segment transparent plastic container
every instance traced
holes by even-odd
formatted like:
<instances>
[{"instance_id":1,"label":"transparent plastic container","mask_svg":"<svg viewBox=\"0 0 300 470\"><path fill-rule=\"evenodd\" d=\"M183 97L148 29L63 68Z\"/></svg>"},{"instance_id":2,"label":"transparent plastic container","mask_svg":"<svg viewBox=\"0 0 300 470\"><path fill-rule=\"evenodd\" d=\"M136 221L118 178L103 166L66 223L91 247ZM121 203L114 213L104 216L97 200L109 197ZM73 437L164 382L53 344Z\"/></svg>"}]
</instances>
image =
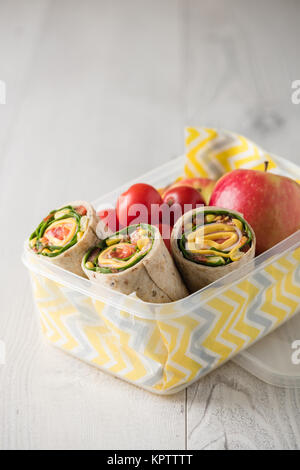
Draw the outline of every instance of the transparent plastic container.
<instances>
[{"instance_id":1,"label":"transparent plastic container","mask_svg":"<svg viewBox=\"0 0 300 470\"><path fill-rule=\"evenodd\" d=\"M82 360L124 380L158 394L170 394L181 390L232 358L243 367L263 380L275 385L300 386L300 374L291 361L291 330L286 326L262 340L267 335L290 319L300 310L300 230L257 258L253 261L186 298L167 304L154 304L143 302L134 295L127 296L76 275L35 256L28 250L26 241L24 246L23 261L31 273L33 292L43 331L47 339L55 346ZM97 210L115 204L117 197L133 183L144 182L159 187L165 186L182 174L185 157L179 157L91 203ZM293 172L300 180L300 170L296 165L276 157L282 168ZM298 328L300 340L300 319L295 317L293 321ZM281 354L284 348L289 354ZM295 328L292 335L298 335Z\"/></svg>"}]
</instances>

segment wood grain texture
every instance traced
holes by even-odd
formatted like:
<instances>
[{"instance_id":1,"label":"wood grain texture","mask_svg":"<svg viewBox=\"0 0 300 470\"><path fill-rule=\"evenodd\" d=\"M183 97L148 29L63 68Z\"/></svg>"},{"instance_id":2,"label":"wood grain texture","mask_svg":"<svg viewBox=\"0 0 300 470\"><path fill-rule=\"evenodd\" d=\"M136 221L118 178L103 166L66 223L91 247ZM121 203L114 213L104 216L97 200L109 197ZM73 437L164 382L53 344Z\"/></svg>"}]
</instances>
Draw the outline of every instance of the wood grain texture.
<instances>
[{"instance_id":1,"label":"wood grain texture","mask_svg":"<svg viewBox=\"0 0 300 470\"><path fill-rule=\"evenodd\" d=\"M147 449L215 448L299 448L299 392L273 388L264 384L232 364L225 366L188 390L171 397L157 397L106 375L48 346L41 337L34 313L28 276L20 261L23 240L48 209L71 199L94 199L109 190L177 155L183 151L183 125L190 124L220 126L246 134L268 149L299 162L299 107L290 104L291 81L300 77L300 69L296 45L299 41L298 21L300 10L299 2L229 0L225 2L194 0L115 0L111 2L92 0L2 0L0 4L0 78L7 83L7 104L0 107L0 208L5 227L0 234L2 296L0 316L0 339L5 341L7 352L6 366L0 365L0 449L76 448Z\"/></svg>"},{"instance_id":2,"label":"wood grain texture","mask_svg":"<svg viewBox=\"0 0 300 470\"><path fill-rule=\"evenodd\" d=\"M186 34L186 65L185 69L186 85L185 107L186 111L186 120L189 124L221 127L239 132L257 142L264 148L296 162L300 162L299 151L300 138L298 130L299 107L291 103L291 82L300 76L300 66L295 45L299 42L299 32L297 25L300 12L300 4L295 0L289 0L284 3L280 0L247 1L231 0L224 2L213 0L206 3L195 0L189 0L186 4L185 20Z\"/></svg>"},{"instance_id":3,"label":"wood grain texture","mask_svg":"<svg viewBox=\"0 0 300 470\"><path fill-rule=\"evenodd\" d=\"M223 449L248 449L252 450L259 449L271 450L278 449L300 449L300 412L299 408L300 396L299 390L290 390L271 386L263 383L232 363L228 363L188 389L188 419L187 424L189 449Z\"/></svg>"},{"instance_id":4,"label":"wood grain texture","mask_svg":"<svg viewBox=\"0 0 300 470\"><path fill-rule=\"evenodd\" d=\"M178 3L142 2L52 1L39 5L35 2L22 2L0 3L0 27L9 21L10 27L0 28L0 43L8 46L4 61L9 71L0 76L7 81L8 105L0 107L1 122L11 122L1 129L1 144L0 207L10 231L1 234L2 279L5 287L1 301L0 339L5 341L7 350L6 366L0 366L0 448L10 449L55 448L144 448L180 448L184 446L185 415L184 392L172 398L157 397L108 376L53 349L42 341L35 316L27 274L20 261L23 240L49 208L75 198L92 199L159 163L161 156L166 160L176 153L181 141L183 122L177 99L181 69L180 54L174 44L180 46ZM167 122L170 133L168 139L158 117ZM141 18L134 29L131 22L134 14ZM10 41L8 29L16 32ZM170 39L161 47L165 34ZM19 7L24 10L15 15ZM6 249L8 241L12 249Z\"/></svg>"}]
</instances>

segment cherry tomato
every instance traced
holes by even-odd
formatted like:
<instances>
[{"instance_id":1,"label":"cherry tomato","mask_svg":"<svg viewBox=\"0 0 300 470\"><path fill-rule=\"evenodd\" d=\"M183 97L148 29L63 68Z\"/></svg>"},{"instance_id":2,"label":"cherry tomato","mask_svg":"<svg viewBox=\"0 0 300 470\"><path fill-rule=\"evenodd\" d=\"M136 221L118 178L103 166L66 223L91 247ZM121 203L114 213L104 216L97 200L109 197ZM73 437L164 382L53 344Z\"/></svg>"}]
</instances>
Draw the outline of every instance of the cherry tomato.
<instances>
[{"instance_id":1,"label":"cherry tomato","mask_svg":"<svg viewBox=\"0 0 300 470\"><path fill-rule=\"evenodd\" d=\"M199 192L200 192L206 204L208 204L212 193L214 188L216 184L216 181L208 178L189 178L187 179L183 179L174 183L168 188L166 188L166 192L169 189L180 186L190 186L197 190Z\"/></svg>"},{"instance_id":2,"label":"cherry tomato","mask_svg":"<svg viewBox=\"0 0 300 470\"><path fill-rule=\"evenodd\" d=\"M53 214L50 214L44 218L43 221L46 222L52 218L53 216Z\"/></svg>"},{"instance_id":3,"label":"cherry tomato","mask_svg":"<svg viewBox=\"0 0 300 470\"><path fill-rule=\"evenodd\" d=\"M155 225L159 230L162 237L164 241L166 246L170 253L171 253L170 239L171 237L172 228L170 225L166 224L158 223L160 224L155 224Z\"/></svg>"},{"instance_id":4,"label":"cherry tomato","mask_svg":"<svg viewBox=\"0 0 300 470\"><path fill-rule=\"evenodd\" d=\"M108 232L109 231L113 233L114 233L120 230L120 226L119 221L117 217L116 210L112 208L106 208L108 209L101 210L97 212L97 214L100 220L103 227L104 232Z\"/></svg>"},{"instance_id":5,"label":"cherry tomato","mask_svg":"<svg viewBox=\"0 0 300 470\"><path fill-rule=\"evenodd\" d=\"M147 184L139 183L132 186L118 198L116 209L117 216L121 224L125 227L132 224L139 223L151 223L151 215L159 212L159 206L161 205L162 201L160 194L155 188Z\"/></svg>"},{"instance_id":6,"label":"cherry tomato","mask_svg":"<svg viewBox=\"0 0 300 470\"><path fill-rule=\"evenodd\" d=\"M48 234L50 234L55 238L59 240L63 240L69 235L70 231L70 229L65 225L67 224L63 224L62 226L59 225L48 231Z\"/></svg>"},{"instance_id":7,"label":"cherry tomato","mask_svg":"<svg viewBox=\"0 0 300 470\"><path fill-rule=\"evenodd\" d=\"M111 258L125 259L131 257L129 256L133 255L136 250L136 246L128 244L118 247L118 246L114 248L110 251L109 256Z\"/></svg>"},{"instance_id":8,"label":"cherry tomato","mask_svg":"<svg viewBox=\"0 0 300 470\"><path fill-rule=\"evenodd\" d=\"M164 203L170 207L170 224L173 226L177 219L186 212L197 207L197 205L205 205L205 201L201 195L197 190L190 186L178 186L171 188L164 193L163 199Z\"/></svg>"}]
</instances>

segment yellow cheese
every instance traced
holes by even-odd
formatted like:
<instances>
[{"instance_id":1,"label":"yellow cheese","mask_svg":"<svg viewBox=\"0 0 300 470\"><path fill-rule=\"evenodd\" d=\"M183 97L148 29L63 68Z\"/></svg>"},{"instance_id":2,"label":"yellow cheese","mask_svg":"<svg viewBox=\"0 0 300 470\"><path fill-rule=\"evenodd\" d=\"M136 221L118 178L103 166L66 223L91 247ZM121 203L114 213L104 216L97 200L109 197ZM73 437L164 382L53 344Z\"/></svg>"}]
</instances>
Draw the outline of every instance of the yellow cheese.
<instances>
[{"instance_id":1,"label":"yellow cheese","mask_svg":"<svg viewBox=\"0 0 300 470\"><path fill-rule=\"evenodd\" d=\"M119 238L111 238L106 240L106 245L109 247L119 242L120 242L121 239Z\"/></svg>"},{"instance_id":2,"label":"yellow cheese","mask_svg":"<svg viewBox=\"0 0 300 470\"><path fill-rule=\"evenodd\" d=\"M68 209L62 209L64 210L57 211L54 216L54 219L58 219L63 216L69 213L71 211Z\"/></svg>"},{"instance_id":3,"label":"yellow cheese","mask_svg":"<svg viewBox=\"0 0 300 470\"><path fill-rule=\"evenodd\" d=\"M243 226L242 222L238 219L232 219L232 221L242 233L243 230Z\"/></svg>"},{"instance_id":4,"label":"yellow cheese","mask_svg":"<svg viewBox=\"0 0 300 470\"><path fill-rule=\"evenodd\" d=\"M238 230L242 231L243 227L242 223L238 219L234 219L234 225L230 225L223 223L216 223L208 225L203 225L193 232L189 234L187 238L186 249L188 251L202 255L207 255L220 256L224 258L229 258L233 261L236 261L241 258L242 254L239 250L239 246L235 246L229 253L224 253L225 250L238 242L239 237ZM218 253L210 248L214 248L221 251ZM216 240L222 240L221 243L214 241Z\"/></svg>"},{"instance_id":5,"label":"yellow cheese","mask_svg":"<svg viewBox=\"0 0 300 470\"><path fill-rule=\"evenodd\" d=\"M138 246L139 250L141 250L148 245L149 245L150 241L149 238L145 237L146 238L141 238L137 240L137 248Z\"/></svg>"},{"instance_id":6,"label":"yellow cheese","mask_svg":"<svg viewBox=\"0 0 300 470\"><path fill-rule=\"evenodd\" d=\"M32 249L35 245L37 240L37 237L34 238L29 241L29 244Z\"/></svg>"},{"instance_id":7,"label":"yellow cheese","mask_svg":"<svg viewBox=\"0 0 300 470\"><path fill-rule=\"evenodd\" d=\"M206 216L206 220L209 224L210 223L214 221L216 216L213 214L207 214Z\"/></svg>"}]
</instances>

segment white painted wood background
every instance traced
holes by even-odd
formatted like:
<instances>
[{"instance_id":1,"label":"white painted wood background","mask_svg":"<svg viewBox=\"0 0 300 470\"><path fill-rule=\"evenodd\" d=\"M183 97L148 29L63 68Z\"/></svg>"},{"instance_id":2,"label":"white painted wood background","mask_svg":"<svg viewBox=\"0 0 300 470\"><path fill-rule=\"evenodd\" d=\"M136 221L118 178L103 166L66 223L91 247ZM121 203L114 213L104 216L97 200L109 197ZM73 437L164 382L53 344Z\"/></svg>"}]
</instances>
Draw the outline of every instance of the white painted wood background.
<instances>
[{"instance_id":1,"label":"white painted wood background","mask_svg":"<svg viewBox=\"0 0 300 470\"><path fill-rule=\"evenodd\" d=\"M267 386L230 362L187 390L172 397L154 396L102 373L46 345L40 335L33 309L28 275L20 260L23 240L46 211L64 201L80 198L90 200L182 152L184 124L203 124L223 127L245 134L269 150L299 162L300 135L299 130L300 106L291 104L291 81L300 79L299 46L300 1L186 0L0 0L0 78L7 84L7 104L0 106L0 131L1 285L0 340L4 340L7 348L6 365L0 365L0 449L76 448L85 449L247 449L298 449L300 445L300 392Z\"/></svg>"}]
</instances>

